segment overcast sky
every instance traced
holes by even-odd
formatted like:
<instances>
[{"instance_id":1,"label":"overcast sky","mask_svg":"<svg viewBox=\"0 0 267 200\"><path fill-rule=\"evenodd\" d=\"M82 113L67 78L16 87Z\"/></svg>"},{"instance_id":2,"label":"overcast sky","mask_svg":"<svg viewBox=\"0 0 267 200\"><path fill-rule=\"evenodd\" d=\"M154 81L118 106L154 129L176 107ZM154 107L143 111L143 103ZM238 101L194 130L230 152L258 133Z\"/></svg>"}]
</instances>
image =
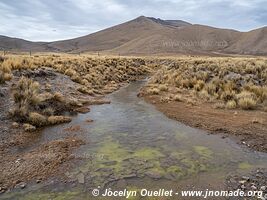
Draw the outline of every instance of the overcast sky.
<instances>
[{"instance_id":1,"label":"overcast sky","mask_svg":"<svg viewBox=\"0 0 267 200\"><path fill-rule=\"evenodd\" d=\"M81 36L121 23L135 18L142 15L165 19L179 19L187 21L194 24L201 24L224 28L236 29L242 31L246 31L267 25L267 0L0 0L0 35L4 35L8 36L21 38L34 41L50 41L66 39Z\"/></svg>"}]
</instances>

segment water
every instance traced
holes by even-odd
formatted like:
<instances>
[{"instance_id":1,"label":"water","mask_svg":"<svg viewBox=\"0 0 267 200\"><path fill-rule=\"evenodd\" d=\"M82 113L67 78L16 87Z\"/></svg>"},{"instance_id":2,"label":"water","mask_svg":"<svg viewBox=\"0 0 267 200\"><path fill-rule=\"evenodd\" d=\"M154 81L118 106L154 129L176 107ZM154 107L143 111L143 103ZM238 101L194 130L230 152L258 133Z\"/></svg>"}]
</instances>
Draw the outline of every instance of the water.
<instances>
[{"instance_id":1,"label":"water","mask_svg":"<svg viewBox=\"0 0 267 200\"><path fill-rule=\"evenodd\" d=\"M15 191L0 197L4 199L92 199L91 195L92 189L99 188L101 194L105 188L135 190L139 191L144 188L157 190L161 188L179 191L183 189L223 189L225 178L230 174L245 174L258 167L267 168L267 154L254 152L238 145L229 139L223 139L217 135L210 135L203 131L189 127L168 118L142 99L137 97L138 90L143 86L143 80L131 84L108 96L112 103L111 104L92 106L90 113L77 115L70 124L60 125L45 129L39 139L39 143L67 136L65 127L80 125L81 129L76 134L85 137L88 143L73 153L78 157L83 157L83 161L79 163L70 171L66 171L65 175L75 182L66 184L55 182L50 182L30 186L22 191ZM87 118L94 119L93 123L85 123Z\"/></svg>"}]
</instances>

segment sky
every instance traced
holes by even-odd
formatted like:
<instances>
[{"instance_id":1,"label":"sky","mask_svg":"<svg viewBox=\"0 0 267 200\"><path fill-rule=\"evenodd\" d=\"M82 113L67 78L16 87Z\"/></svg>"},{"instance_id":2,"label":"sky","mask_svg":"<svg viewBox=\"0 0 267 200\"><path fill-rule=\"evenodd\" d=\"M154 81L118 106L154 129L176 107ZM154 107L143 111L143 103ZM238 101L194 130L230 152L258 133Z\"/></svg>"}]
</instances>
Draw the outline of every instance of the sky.
<instances>
[{"instance_id":1,"label":"sky","mask_svg":"<svg viewBox=\"0 0 267 200\"><path fill-rule=\"evenodd\" d=\"M241 31L247 31L267 25L267 0L0 0L0 35L20 38L33 41L53 41L73 38L95 32L136 18L142 15L155 18L184 20L193 24L200 24L223 28L235 29Z\"/></svg>"}]
</instances>

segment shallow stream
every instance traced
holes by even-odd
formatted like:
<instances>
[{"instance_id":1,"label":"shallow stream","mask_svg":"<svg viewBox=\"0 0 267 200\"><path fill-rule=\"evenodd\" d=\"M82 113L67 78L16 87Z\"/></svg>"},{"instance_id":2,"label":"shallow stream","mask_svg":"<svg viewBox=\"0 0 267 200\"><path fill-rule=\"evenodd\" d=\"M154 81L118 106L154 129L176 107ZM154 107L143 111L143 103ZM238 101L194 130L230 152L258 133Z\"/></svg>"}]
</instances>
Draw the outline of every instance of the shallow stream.
<instances>
[{"instance_id":1,"label":"shallow stream","mask_svg":"<svg viewBox=\"0 0 267 200\"><path fill-rule=\"evenodd\" d=\"M83 161L79 163L70 171L66 171L65 175L74 182L65 184L52 181L42 184L29 185L25 189L2 195L0 199L92 199L91 193L92 189L99 188L101 194L105 188L136 190L144 188L157 190L161 188L179 191L183 189L217 189L223 189L225 178L230 174L245 174L257 167L267 168L267 155L262 153L252 151L237 144L229 138L223 139L218 135L211 135L201 130L195 129L168 118L142 99L136 96L145 81L137 81L108 96L112 103L103 105L91 106L91 113L81 114L74 118L70 124L55 126L44 130L40 141L50 140L63 137L66 127L79 125L81 129L77 131L77 135L81 134L89 142L74 152L76 157L83 157ZM94 119L93 123L85 123L87 118ZM138 196L130 199L140 199ZM108 199L103 197L97 199Z\"/></svg>"}]
</instances>

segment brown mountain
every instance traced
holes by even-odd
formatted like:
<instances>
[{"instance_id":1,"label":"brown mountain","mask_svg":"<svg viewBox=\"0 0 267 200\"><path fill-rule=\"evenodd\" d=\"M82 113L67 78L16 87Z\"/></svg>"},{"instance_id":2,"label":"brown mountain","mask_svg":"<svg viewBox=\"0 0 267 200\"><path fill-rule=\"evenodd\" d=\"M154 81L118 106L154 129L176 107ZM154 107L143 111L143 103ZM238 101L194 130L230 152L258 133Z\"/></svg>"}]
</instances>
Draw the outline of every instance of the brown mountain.
<instances>
[{"instance_id":1,"label":"brown mountain","mask_svg":"<svg viewBox=\"0 0 267 200\"><path fill-rule=\"evenodd\" d=\"M97 52L102 51L106 53L112 53L129 55L134 54L202 54L223 53L240 54L263 55L267 55L267 27L247 32L242 32L226 29L222 29L200 25L195 25L179 20L165 20L142 16L133 20L98 32L74 39L52 42L32 42L15 38L11 38L0 36L0 48L5 50L26 51L43 51L76 52Z\"/></svg>"}]
</instances>

